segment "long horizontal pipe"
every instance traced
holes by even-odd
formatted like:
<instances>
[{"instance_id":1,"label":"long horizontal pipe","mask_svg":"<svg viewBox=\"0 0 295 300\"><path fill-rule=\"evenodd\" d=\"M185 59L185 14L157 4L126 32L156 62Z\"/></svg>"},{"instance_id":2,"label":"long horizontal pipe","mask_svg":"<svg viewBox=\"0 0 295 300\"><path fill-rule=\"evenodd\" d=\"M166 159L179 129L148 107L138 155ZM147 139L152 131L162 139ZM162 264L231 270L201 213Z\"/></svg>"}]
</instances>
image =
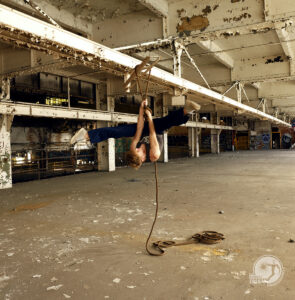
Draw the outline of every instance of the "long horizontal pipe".
<instances>
[{"instance_id":1,"label":"long horizontal pipe","mask_svg":"<svg viewBox=\"0 0 295 300\"><path fill-rule=\"evenodd\" d=\"M0 37L4 38L3 31L8 34L12 31L18 31L18 38L28 41L28 35L32 37L31 43L35 45L47 44L55 48L55 51L59 51L65 54L64 48L68 49L68 56L82 61L86 59L83 55L77 55L76 51L81 51L88 55L93 57L107 62L112 66L115 64L119 68L132 69L142 61L109 48L100 44L67 31L12 9L0 4L0 25L3 29L0 33ZM154 66L151 71L151 76L158 82L180 88L184 89L201 97L209 98L213 103L224 105L233 109L238 110L255 117L266 120L284 126L291 127L290 124L256 109L238 102L232 99L187 80L173 75Z\"/></svg>"}]
</instances>

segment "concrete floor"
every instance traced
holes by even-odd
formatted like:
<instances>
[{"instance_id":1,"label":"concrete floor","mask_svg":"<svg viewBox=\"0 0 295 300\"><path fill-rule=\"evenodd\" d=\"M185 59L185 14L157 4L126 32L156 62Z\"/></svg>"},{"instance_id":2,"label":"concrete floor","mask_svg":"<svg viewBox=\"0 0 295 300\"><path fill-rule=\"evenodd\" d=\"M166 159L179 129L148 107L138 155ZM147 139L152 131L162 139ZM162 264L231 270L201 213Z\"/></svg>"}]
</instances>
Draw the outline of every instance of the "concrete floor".
<instances>
[{"instance_id":1,"label":"concrete floor","mask_svg":"<svg viewBox=\"0 0 295 300\"><path fill-rule=\"evenodd\" d=\"M127 168L118 169L115 173L88 173L39 181L15 184L12 190L0 190L0 299L10 300L19 299L147 299L295 299L294 281L295 277L295 263L294 259L295 243L287 243L290 238L295 238L295 206L294 202L295 188L295 151L272 151L250 152L224 153L219 156L205 155L198 159L180 159L159 165L160 197L160 214L152 240L163 239L184 238L203 230L216 230L225 234L226 239L218 245L204 245L198 244L168 249L163 257L151 257L146 254L144 244L152 222L154 213L154 192L153 165L147 165L138 171ZM280 259L284 266L284 276L281 282L274 286L250 284L249 275L253 273L253 264L261 255L273 255ZM225 214L218 214L221 209Z\"/></svg>"}]
</instances>

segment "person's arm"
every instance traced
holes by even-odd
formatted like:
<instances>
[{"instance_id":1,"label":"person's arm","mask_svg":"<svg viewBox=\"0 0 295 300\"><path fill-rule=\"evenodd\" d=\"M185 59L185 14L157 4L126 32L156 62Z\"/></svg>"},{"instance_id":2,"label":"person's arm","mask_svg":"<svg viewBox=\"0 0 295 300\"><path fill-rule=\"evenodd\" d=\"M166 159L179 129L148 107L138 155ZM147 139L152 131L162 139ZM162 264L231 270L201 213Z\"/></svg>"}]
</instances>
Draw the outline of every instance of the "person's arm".
<instances>
[{"instance_id":1,"label":"person's arm","mask_svg":"<svg viewBox=\"0 0 295 300\"><path fill-rule=\"evenodd\" d=\"M145 112L147 116L149 127L150 146L150 153L149 151L150 160L153 162L158 160L161 154L161 153L158 141L156 135L155 129L152 117L151 112L147 110L145 110Z\"/></svg>"},{"instance_id":2,"label":"person's arm","mask_svg":"<svg viewBox=\"0 0 295 300\"><path fill-rule=\"evenodd\" d=\"M135 151L136 150L136 146L139 141L140 141L140 137L141 137L144 126L144 108L147 104L147 100L143 100L145 101L142 101L140 106L138 119L137 124L137 129L135 134L133 138L131 143L130 148L131 151Z\"/></svg>"}]
</instances>

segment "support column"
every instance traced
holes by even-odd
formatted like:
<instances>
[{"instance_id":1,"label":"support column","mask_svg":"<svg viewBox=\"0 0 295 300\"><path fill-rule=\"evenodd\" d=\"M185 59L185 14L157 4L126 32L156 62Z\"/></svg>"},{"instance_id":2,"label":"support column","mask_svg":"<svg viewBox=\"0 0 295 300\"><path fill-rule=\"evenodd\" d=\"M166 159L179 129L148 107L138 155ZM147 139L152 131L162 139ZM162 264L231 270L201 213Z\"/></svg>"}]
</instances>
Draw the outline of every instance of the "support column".
<instances>
[{"instance_id":1,"label":"support column","mask_svg":"<svg viewBox=\"0 0 295 300\"><path fill-rule=\"evenodd\" d=\"M115 139L113 138L107 140L108 144L108 171L115 171L116 167L115 162ZM113 96L109 96L113 94L113 81L110 79L108 79L107 82L107 110L111 112L114 112L115 104L115 100ZM108 126L112 126L115 125L111 122L108 122Z\"/></svg>"},{"instance_id":2,"label":"support column","mask_svg":"<svg viewBox=\"0 0 295 300\"><path fill-rule=\"evenodd\" d=\"M217 154L220 154L220 136L221 130L217 130L217 137L216 135L217 141Z\"/></svg>"},{"instance_id":3,"label":"support column","mask_svg":"<svg viewBox=\"0 0 295 300\"><path fill-rule=\"evenodd\" d=\"M168 99L169 95L164 94L160 94L160 99L158 98L156 98L155 105L159 106L156 108L155 106L155 116L166 116L168 113ZM166 130L163 134L163 150L160 157L158 161L165 163L169 162L168 161L168 133ZM161 107L161 110L158 108ZM157 111L157 115L156 113Z\"/></svg>"},{"instance_id":4,"label":"support column","mask_svg":"<svg viewBox=\"0 0 295 300\"><path fill-rule=\"evenodd\" d=\"M0 189L12 188L12 177L11 156L11 136L10 132L13 119L13 115L0 115Z\"/></svg>"},{"instance_id":5,"label":"support column","mask_svg":"<svg viewBox=\"0 0 295 300\"><path fill-rule=\"evenodd\" d=\"M211 130L211 153L212 153L216 154L217 152L217 141L216 134L217 136L216 130L212 129Z\"/></svg>"},{"instance_id":6,"label":"support column","mask_svg":"<svg viewBox=\"0 0 295 300\"><path fill-rule=\"evenodd\" d=\"M167 102L166 97L164 94L160 94L156 96L154 102L154 113L155 117L160 117L166 115L167 111L167 110L164 104ZM160 157L158 161L161 162L165 163L168 162L168 136L167 132L164 132L163 135L163 150Z\"/></svg>"},{"instance_id":7,"label":"support column","mask_svg":"<svg viewBox=\"0 0 295 300\"><path fill-rule=\"evenodd\" d=\"M211 129L211 153L220 154L220 136L221 130ZM218 112L215 112L210 114L210 120L211 124L220 124L220 114L219 116Z\"/></svg>"},{"instance_id":8,"label":"support column","mask_svg":"<svg viewBox=\"0 0 295 300\"><path fill-rule=\"evenodd\" d=\"M1 86L2 90L1 94L0 95L0 101L5 100L5 101L9 101L10 99L10 79L6 78L2 78Z\"/></svg>"},{"instance_id":9,"label":"support column","mask_svg":"<svg viewBox=\"0 0 295 300\"><path fill-rule=\"evenodd\" d=\"M200 152L200 142L201 130L203 129L199 128L194 129L196 130L196 150L195 154L198 159Z\"/></svg>"},{"instance_id":10,"label":"support column","mask_svg":"<svg viewBox=\"0 0 295 300\"><path fill-rule=\"evenodd\" d=\"M189 152L189 156L192 157L196 157L197 145L196 146L197 132L197 128L188 128L188 136ZM195 116L193 113L192 120L195 120Z\"/></svg>"},{"instance_id":11,"label":"support column","mask_svg":"<svg viewBox=\"0 0 295 300\"><path fill-rule=\"evenodd\" d=\"M188 136L189 152L189 156L191 157L195 157L195 128L188 128Z\"/></svg>"},{"instance_id":12,"label":"support column","mask_svg":"<svg viewBox=\"0 0 295 300\"><path fill-rule=\"evenodd\" d=\"M181 58L183 50L182 45L179 43L175 41L172 46L172 50L174 54L173 57L173 65L174 75L181 77L182 75L182 69Z\"/></svg>"},{"instance_id":13,"label":"support column","mask_svg":"<svg viewBox=\"0 0 295 300\"><path fill-rule=\"evenodd\" d=\"M98 171L115 171L115 141L113 138L99 143L98 142L97 147ZM114 111L114 98L110 96L111 92L111 83L108 79L106 93L104 93L100 90L98 85L96 85L96 108L100 110L101 101L103 96L107 96L107 111ZM97 128L108 127L106 126L111 126L112 122L97 121Z\"/></svg>"},{"instance_id":14,"label":"support column","mask_svg":"<svg viewBox=\"0 0 295 300\"><path fill-rule=\"evenodd\" d=\"M221 130L219 130L211 129L211 153L220 154L220 136Z\"/></svg>"}]
</instances>

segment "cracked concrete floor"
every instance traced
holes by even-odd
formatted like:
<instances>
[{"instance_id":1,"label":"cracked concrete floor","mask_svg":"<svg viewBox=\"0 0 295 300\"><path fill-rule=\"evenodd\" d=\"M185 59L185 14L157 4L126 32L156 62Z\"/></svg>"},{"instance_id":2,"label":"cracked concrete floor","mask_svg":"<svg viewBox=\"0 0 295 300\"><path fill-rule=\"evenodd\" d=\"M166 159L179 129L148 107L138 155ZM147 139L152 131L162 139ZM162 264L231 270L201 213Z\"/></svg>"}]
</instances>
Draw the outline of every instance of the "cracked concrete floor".
<instances>
[{"instance_id":1,"label":"cracked concrete floor","mask_svg":"<svg viewBox=\"0 0 295 300\"><path fill-rule=\"evenodd\" d=\"M147 165L138 171L127 168L118 169L115 173L88 173L39 181L15 184L12 190L0 190L0 298L5 300L24 299L191 299L295 299L294 281L295 275L294 255L295 243L287 243L290 238L295 238L294 204L295 184L295 151L273 151L224 153L219 156L205 155L198 159L176 159L166 164L159 164L160 214L152 240L186 238L195 233L204 230L216 230L225 234L226 239L218 245L205 245L199 244L170 248L163 257L152 257L145 254L144 244L154 216L154 180L153 165ZM249 283L249 275L253 273L253 263L262 255L272 255L280 259L284 267L284 274L281 282L273 286ZM218 214L221 209L225 214Z\"/></svg>"}]
</instances>

